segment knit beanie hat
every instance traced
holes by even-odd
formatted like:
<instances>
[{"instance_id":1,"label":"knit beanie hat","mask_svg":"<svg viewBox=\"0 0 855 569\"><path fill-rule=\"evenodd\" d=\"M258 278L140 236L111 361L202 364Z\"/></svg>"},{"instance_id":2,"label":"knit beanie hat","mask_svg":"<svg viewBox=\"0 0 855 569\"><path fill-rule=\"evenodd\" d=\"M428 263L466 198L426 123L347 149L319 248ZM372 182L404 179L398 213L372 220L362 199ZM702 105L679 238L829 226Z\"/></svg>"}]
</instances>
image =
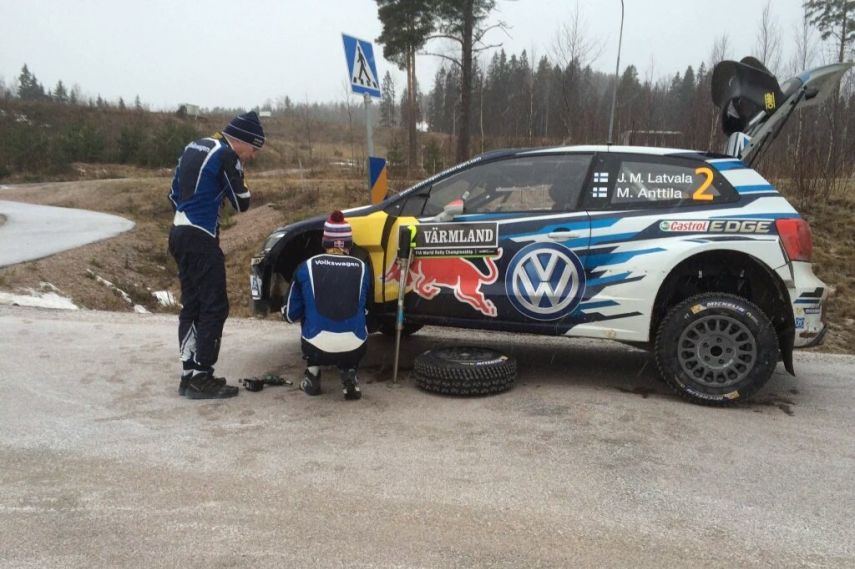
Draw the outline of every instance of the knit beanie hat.
<instances>
[{"instance_id":1,"label":"knit beanie hat","mask_svg":"<svg viewBox=\"0 0 855 569\"><path fill-rule=\"evenodd\" d=\"M264 133L258 116L255 111L251 111L237 116L223 129L223 133L259 148L263 146L265 139Z\"/></svg>"},{"instance_id":2,"label":"knit beanie hat","mask_svg":"<svg viewBox=\"0 0 855 569\"><path fill-rule=\"evenodd\" d=\"M326 249L333 248L350 249L352 245L352 229L349 223L345 221L343 213L338 210L332 212L324 225L324 230L322 238L322 246Z\"/></svg>"}]
</instances>

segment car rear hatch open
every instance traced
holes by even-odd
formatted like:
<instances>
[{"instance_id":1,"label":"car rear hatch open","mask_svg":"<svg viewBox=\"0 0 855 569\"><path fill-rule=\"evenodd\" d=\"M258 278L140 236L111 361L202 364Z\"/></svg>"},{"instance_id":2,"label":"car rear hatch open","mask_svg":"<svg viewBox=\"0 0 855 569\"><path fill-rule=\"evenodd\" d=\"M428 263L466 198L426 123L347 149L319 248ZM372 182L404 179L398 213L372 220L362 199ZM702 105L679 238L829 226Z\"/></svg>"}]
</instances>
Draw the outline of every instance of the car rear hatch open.
<instances>
[{"instance_id":1,"label":"car rear hatch open","mask_svg":"<svg viewBox=\"0 0 855 569\"><path fill-rule=\"evenodd\" d=\"M817 106L838 90L840 80L844 73L854 65L850 62L826 65L805 71L779 85L777 78L755 58L747 57L739 61L722 61L714 67L712 79L712 100L721 110L721 128L728 137L725 153L741 159L749 166L759 158L763 151L775 138L795 110Z\"/></svg>"}]
</instances>

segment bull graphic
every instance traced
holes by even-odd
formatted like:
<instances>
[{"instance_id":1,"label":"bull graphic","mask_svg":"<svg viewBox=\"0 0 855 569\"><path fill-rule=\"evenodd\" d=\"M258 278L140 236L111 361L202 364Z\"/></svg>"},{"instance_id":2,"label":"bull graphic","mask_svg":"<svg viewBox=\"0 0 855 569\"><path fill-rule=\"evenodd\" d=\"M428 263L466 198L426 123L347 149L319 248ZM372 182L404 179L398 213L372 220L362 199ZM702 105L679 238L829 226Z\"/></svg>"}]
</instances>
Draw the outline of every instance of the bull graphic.
<instances>
[{"instance_id":1,"label":"bull graphic","mask_svg":"<svg viewBox=\"0 0 855 569\"><path fill-rule=\"evenodd\" d=\"M503 255L500 248L494 257L485 257L484 261L488 270L487 274L482 273L476 265L467 259L459 257L437 258L418 258L411 263L407 281L407 288L428 301L437 295L442 287L452 290L456 299L469 305L476 310L488 317L497 317L496 305L481 292L482 285L493 284L497 280L499 273L496 262ZM386 281L400 281L400 267L396 259L384 277Z\"/></svg>"}]
</instances>

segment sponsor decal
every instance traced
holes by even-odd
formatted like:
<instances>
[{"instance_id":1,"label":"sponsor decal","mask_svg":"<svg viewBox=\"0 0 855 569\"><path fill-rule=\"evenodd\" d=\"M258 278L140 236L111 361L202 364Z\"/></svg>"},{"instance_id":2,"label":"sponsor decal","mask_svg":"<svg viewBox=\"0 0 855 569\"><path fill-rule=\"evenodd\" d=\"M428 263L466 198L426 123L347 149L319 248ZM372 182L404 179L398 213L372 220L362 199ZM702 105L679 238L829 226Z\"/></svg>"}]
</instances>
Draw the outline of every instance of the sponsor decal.
<instances>
[{"instance_id":1,"label":"sponsor decal","mask_svg":"<svg viewBox=\"0 0 855 569\"><path fill-rule=\"evenodd\" d=\"M770 220L662 220L659 224L660 231L665 232L719 233L730 234L767 234L771 232L773 222Z\"/></svg>"},{"instance_id":2,"label":"sponsor decal","mask_svg":"<svg viewBox=\"0 0 855 569\"><path fill-rule=\"evenodd\" d=\"M797 329L801 329L805 328L805 318L801 317L797 318L795 318L795 328Z\"/></svg>"},{"instance_id":3,"label":"sponsor decal","mask_svg":"<svg viewBox=\"0 0 855 569\"><path fill-rule=\"evenodd\" d=\"M505 286L508 299L517 311L532 319L546 321L556 320L570 314L578 305L582 298L586 285L584 269L580 260L571 250L557 243L532 243L519 250L510 261L505 278Z\"/></svg>"},{"instance_id":4,"label":"sponsor decal","mask_svg":"<svg viewBox=\"0 0 855 569\"><path fill-rule=\"evenodd\" d=\"M665 220L660 222L659 227L662 232L707 232L710 222L707 220Z\"/></svg>"},{"instance_id":5,"label":"sponsor decal","mask_svg":"<svg viewBox=\"0 0 855 569\"><path fill-rule=\"evenodd\" d=\"M724 394L725 399L733 400L738 399L740 395L738 390L737 390Z\"/></svg>"},{"instance_id":6,"label":"sponsor decal","mask_svg":"<svg viewBox=\"0 0 855 569\"><path fill-rule=\"evenodd\" d=\"M488 272L484 275L474 263L462 257L428 258L415 258L411 264L407 279L407 288L426 300L430 300L437 296L442 288L451 290L455 299L468 305L485 316L497 317L497 310L495 304L485 296L481 289L482 285L495 283L499 273L496 262L503 255L500 248L494 257L484 257ZM401 281L401 270L396 260L384 276L386 281Z\"/></svg>"},{"instance_id":7,"label":"sponsor decal","mask_svg":"<svg viewBox=\"0 0 855 569\"><path fill-rule=\"evenodd\" d=\"M475 256L495 256L498 251L498 225L494 222L474 222L472 223L431 223L421 224L417 226L414 255L418 257Z\"/></svg>"},{"instance_id":8,"label":"sponsor decal","mask_svg":"<svg viewBox=\"0 0 855 569\"><path fill-rule=\"evenodd\" d=\"M806 315L814 315L821 314L822 310L820 307L807 307L806 309L805 307L803 313Z\"/></svg>"},{"instance_id":9,"label":"sponsor decal","mask_svg":"<svg viewBox=\"0 0 855 569\"><path fill-rule=\"evenodd\" d=\"M327 258L322 258L316 259L312 262L315 265L335 267L344 267L357 268L361 266L361 263L357 261L345 260L346 259L338 260L339 259L334 260Z\"/></svg>"},{"instance_id":10,"label":"sponsor decal","mask_svg":"<svg viewBox=\"0 0 855 569\"><path fill-rule=\"evenodd\" d=\"M773 111L776 107L776 102L774 93L770 92L766 92L764 95L764 102L766 111Z\"/></svg>"},{"instance_id":11,"label":"sponsor decal","mask_svg":"<svg viewBox=\"0 0 855 569\"><path fill-rule=\"evenodd\" d=\"M693 305L690 309L693 314L696 314L700 312L706 308L704 306L700 304L695 304L697 305Z\"/></svg>"},{"instance_id":12,"label":"sponsor decal","mask_svg":"<svg viewBox=\"0 0 855 569\"><path fill-rule=\"evenodd\" d=\"M769 220L715 220L710 222L709 233L743 233L766 234L770 233L773 221Z\"/></svg>"}]
</instances>

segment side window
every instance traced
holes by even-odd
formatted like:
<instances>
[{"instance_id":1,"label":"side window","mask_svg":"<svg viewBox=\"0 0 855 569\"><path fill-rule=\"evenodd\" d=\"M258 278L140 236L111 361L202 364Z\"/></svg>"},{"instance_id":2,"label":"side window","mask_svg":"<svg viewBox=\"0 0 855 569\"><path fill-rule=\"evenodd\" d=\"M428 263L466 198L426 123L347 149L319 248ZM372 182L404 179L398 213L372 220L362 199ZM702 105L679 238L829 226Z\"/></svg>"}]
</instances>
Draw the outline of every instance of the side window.
<instances>
[{"instance_id":1,"label":"side window","mask_svg":"<svg viewBox=\"0 0 855 569\"><path fill-rule=\"evenodd\" d=\"M464 201L464 213L520 212L539 211L565 211L575 208L586 179L591 160L591 154L556 154L549 155L516 157L476 166L435 183L424 211L424 215L435 215L441 212L445 205L459 198Z\"/></svg>"},{"instance_id":2,"label":"side window","mask_svg":"<svg viewBox=\"0 0 855 569\"><path fill-rule=\"evenodd\" d=\"M397 199L390 205L384 208L385 212L393 216L400 216L417 217L421 216L423 208L428 196L427 190L420 190L418 193L412 194L406 197Z\"/></svg>"},{"instance_id":3,"label":"side window","mask_svg":"<svg viewBox=\"0 0 855 569\"><path fill-rule=\"evenodd\" d=\"M735 191L717 172L713 167L704 162L676 158L660 157L625 156L618 160L617 167L606 173L595 173L595 187L599 179L604 184L595 197L603 198L609 195L609 202L615 207L674 206L697 206L732 201L737 197Z\"/></svg>"},{"instance_id":4,"label":"side window","mask_svg":"<svg viewBox=\"0 0 855 569\"><path fill-rule=\"evenodd\" d=\"M401 214L399 215L410 217L417 217L421 216L424 205L428 197L426 192L420 192L409 197L408 197L401 210Z\"/></svg>"}]
</instances>

